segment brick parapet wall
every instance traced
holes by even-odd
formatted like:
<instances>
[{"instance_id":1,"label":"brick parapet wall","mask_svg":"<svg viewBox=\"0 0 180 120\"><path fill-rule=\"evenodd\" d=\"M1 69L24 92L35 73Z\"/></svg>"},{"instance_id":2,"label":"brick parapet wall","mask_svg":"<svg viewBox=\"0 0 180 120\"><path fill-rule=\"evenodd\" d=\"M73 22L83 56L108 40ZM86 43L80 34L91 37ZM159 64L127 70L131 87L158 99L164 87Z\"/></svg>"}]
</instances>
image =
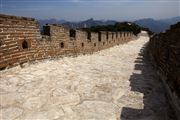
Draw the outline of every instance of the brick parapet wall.
<instances>
[{"instance_id":1,"label":"brick parapet wall","mask_svg":"<svg viewBox=\"0 0 180 120\"><path fill-rule=\"evenodd\" d=\"M149 52L151 57L155 63L156 64L154 64L160 77L160 78L164 84L167 91L169 100L175 110L179 120L180 118L180 22L175 25L171 26L170 30L168 30L164 33L152 36L149 43Z\"/></svg>"},{"instance_id":2,"label":"brick parapet wall","mask_svg":"<svg viewBox=\"0 0 180 120\"><path fill-rule=\"evenodd\" d=\"M80 30L76 30L76 37L70 37L69 29L61 25L48 25L44 26L44 35L40 35L40 28L39 24L35 19L31 18L20 17L5 15L0 14L0 69L8 68L19 65L24 63L42 59L58 57L64 55L71 55L91 53L104 49L106 49L115 45L122 44L126 42L130 41L134 34L127 32L118 32L116 38L116 33L108 32L108 39L107 38L107 31L100 32L101 39L99 39L99 33L91 33L91 37L89 40L87 32ZM112 38L112 34L114 34L113 40Z\"/></svg>"}]
</instances>

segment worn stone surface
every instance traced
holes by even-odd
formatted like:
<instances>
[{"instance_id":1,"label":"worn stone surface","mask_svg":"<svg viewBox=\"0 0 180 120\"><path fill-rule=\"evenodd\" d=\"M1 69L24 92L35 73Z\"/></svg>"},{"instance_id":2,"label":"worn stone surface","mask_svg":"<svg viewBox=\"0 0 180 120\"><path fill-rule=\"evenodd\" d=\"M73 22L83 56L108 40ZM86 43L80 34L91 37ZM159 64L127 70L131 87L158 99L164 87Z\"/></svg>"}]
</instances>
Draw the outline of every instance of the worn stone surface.
<instances>
[{"instance_id":1,"label":"worn stone surface","mask_svg":"<svg viewBox=\"0 0 180 120\"><path fill-rule=\"evenodd\" d=\"M1 111L0 115L3 120L11 120L15 119L22 120L73 120L144 120L166 120L170 119L169 114L169 109L162 86L150 65L143 60L143 56L139 53L144 45L148 40L148 36L140 36L140 38L123 45L116 46L112 48L101 51L94 54L75 57L67 57L55 60L46 60L39 63L33 64L23 68L17 67L0 72L0 93L1 103L0 101Z\"/></svg>"}]
</instances>

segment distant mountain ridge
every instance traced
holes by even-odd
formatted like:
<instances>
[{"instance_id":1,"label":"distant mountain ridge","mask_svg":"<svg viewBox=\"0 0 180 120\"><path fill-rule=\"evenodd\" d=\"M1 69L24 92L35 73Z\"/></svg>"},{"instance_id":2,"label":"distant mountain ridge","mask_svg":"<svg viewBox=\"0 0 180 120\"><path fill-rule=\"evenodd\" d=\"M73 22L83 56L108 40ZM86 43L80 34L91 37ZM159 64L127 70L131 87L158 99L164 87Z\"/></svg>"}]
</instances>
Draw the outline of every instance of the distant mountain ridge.
<instances>
[{"instance_id":1,"label":"distant mountain ridge","mask_svg":"<svg viewBox=\"0 0 180 120\"><path fill-rule=\"evenodd\" d=\"M74 28L72 29L79 28L88 28L93 26L106 25L113 25L118 22L120 21L112 20L95 20L92 18L89 19L84 21L76 22L71 22L64 20L48 19L50 20L39 20L41 26L45 25L46 23L55 24L62 24L70 28ZM158 33L162 32L166 30L171 26L169 25L176 24L178 22L180 22L180 16L177 16L179 17L175 17L166 19L155 20L151 18L142 19L134 21L133 22L142 27L148 28L152 31L156 33ZM123 20L122 22L124 22Z\"/></svg>"},{"instance_id":2,"label":"distant mountain ridge","mask_svg":"<svg viewBox=\"0 0 180 120\"><path fill-rule=\"evenodd\" d=\"M167 29L169 28L169 24L164 22L155 20L150 18L146 18L148 19L141 19L133 22L140 26L147 28L148 28L152 31L156 33L162 32Z\"/></svg>"},{"instance_id":3,"label":"distant mountain ridge","mask_svg":"<svg viewBox=\"0 0 180 120\"><path fill-rule=\"evenodd\" d=\"M50 20L37 20L39 21L41 26L47 24L47 23L54 24L62 24L70 28L88 28L93 26L102 25L113 25L118 21L112 20L105 20L107 21L103 20L95 20L92 18L89 19L84 21L76 22L71 22L64 20L48 19Z\"/></svg>"},{"instance_id":4,"label":"distant mountain ridge","mask_svg":"<svg viewBox=\"0 0 180 120\"><path fill-rule=\"evenodd\" d=\"M44 25L48 23L53 24L62 24L68 21L64 20L60 20L54 19L46 19L44 20L37 20L41 23L40 24Z\"/></svg>"},{"instance_id":5,"label":"distant mountain ridge","mask_svg":"<svg viewBox=\"0 0 180 120\"><path fill-rule=\"evenodd\" d=\"M118 21L112 20L103 21L101 20L95 20L92 18L89 19L84 21L78 22L66 22L62 24L64 25L71 28L88 28L93 26L104 25L112 25L116 23Z\"/></svg>"},{"instance_id":6,"label":"distant mountain ridge","mask_svg":"<svg viewBox=\"0 0 180 120\"><path fill-rule=\"evenodd\" d=\"M180 16L177 17L176 17L165 19L159 20L163 22L164 22L168 24L172 24L171 25L176 23L180 21Z\"/></svg>"},{"instance_id":7,"label":"distant mountain ridge","mask_svg":"<svg viewBox=\"0 0 180 120\"><path fill-rule=\"evenodd\" d=\"M156 33L158 33L162 32L166 30L172 25L178 23L176 22L180 22L180 16L171 18L166 19L156 20L150 18L137 20L133 22L140 26L148 28L152 31Z\"/></svg>"}]
</instances>

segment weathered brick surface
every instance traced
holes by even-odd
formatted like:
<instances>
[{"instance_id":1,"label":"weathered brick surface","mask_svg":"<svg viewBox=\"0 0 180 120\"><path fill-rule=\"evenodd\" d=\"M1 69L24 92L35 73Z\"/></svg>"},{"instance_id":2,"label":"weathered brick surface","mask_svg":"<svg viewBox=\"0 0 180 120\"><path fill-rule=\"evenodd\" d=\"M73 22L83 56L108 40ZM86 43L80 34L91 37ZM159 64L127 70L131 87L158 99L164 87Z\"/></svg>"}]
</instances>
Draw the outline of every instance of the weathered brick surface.
<instances>
[{"instance_id":1,"label":"weathered brick surface","mask_svg":"<svg viewBox=\"0 0 180 120\"><path fill-rule=\"evenodd\" d=\"M69 29L61 25L49 25L44 26L44 35L40 35L40 30L39 23L35 19L31 18L20 17L4 15L0 14L0 69L11 67L24 63L42 59L58 57L64 55L71 55L91 53L104 49L106 49L115 45L122 44L130 41L132 37L132 33L126 32L117 32L119 33L112 32L108 32L108 40L107 37L107 32L101 32L101 34L95 33L91 33L91 39L88 39L86 32L81 30L76 30L76 37L74 38L70 37Z\"/></svg>"},{"instance_id":2,"label":"weathered brick surface","mask_svg":"<svg viewBox=\"0 0 180 120\"><path fill-rule=\"evenodd\" d=\"M171 26L170 30L167 31L158 35L151 37L149 45L149 50L151 57L155 61L155 65L157 69L161 79L165 85L170 101L175 109L178 117L179 117L180 120L180 22L175 25Z\"/></svg>"}]
</instances>

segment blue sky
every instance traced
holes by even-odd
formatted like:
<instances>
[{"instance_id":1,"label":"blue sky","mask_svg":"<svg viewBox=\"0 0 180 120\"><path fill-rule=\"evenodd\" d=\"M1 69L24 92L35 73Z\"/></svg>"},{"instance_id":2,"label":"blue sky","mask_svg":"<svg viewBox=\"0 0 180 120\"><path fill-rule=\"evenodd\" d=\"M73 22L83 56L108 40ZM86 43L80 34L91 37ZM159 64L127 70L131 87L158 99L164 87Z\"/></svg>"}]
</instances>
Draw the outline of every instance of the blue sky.
<instances>
[{"instance_id":1,"label":"blue sky","mask_svg":"<svg viewBox=\"0 0 180 120\"><path fill-rule=\"evenodd\" d=\"M143 18L152 18L157 19L168 18L178 16L180 16L180 0L0 0L1 2L1 7L0 12L8 14L21 16L34 17L38 19L48 19L52 18L69 20L71 21L75 21L84 20L90 18L99 19L103 19L108 20L106 19L121 20L133 20Z\"/></svg>"}]
</instances>

